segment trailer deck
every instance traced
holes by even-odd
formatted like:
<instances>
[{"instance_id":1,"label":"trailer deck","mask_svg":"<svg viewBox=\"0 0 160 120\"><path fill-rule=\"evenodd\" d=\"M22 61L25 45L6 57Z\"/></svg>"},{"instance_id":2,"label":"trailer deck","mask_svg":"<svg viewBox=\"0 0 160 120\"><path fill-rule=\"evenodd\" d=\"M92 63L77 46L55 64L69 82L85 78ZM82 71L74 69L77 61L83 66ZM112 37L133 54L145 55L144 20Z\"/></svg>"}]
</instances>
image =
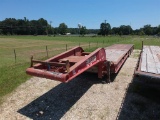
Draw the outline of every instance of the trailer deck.
<instances>
[{"instance_id":1,"label":"trailer deck","mask_svg":"<svg viewBox=\"0 0 160 120\"><path fill-rule=\"evenodd\" d=\"M129 56L133 50L134 48L133 44L116 44L105 48L106 56L106 60L111 62L112 63L111 66L111 73L117 73L122 65Z\"/></svg>"},{"instance_id":2,"label":"trailer deck","mask_svg":"<svg viewBox=\"0 0 160 120\"><path fill-rule=\"evenodd\" d=\"M143 46L143 48L140 54L139 60L137 64L136 70L135 71L135 75L148 76L146 77L159 78L160 80L160 46Z\"/></svg>"},{"instance_id":3,"label":"trailer deck","mask_svg":"<svg viewBox=\"0 0 160 120\"><path fill-rule=\"evenodd\" d=\"M134 49L134 45L132 44L115 44L111 46L105 48L106 58L106 62L110 62L110 73L116 73L118 72L125 61L129 56L133 50ZM88 70L87 71L87 72L91 72L96 73L98 72L98 70L97 66L95 66L93 67Z\"/></svg>"}]
</instances>

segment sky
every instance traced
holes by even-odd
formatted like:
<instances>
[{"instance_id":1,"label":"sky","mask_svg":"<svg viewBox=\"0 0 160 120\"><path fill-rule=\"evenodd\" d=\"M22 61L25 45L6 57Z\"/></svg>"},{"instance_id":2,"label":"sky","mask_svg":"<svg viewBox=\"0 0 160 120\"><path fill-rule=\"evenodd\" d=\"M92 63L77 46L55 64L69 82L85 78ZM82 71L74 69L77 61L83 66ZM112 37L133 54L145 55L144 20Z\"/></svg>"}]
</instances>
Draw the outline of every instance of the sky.
<instances>
[{"instance_id":1,"label":"sky","mask_svg":"<svg viewBox=\"0 0 160 120\"><path fill-rule=\"evenodd\" d=\"M134 29L138 29L144 26L145 25L149 24L153 27L160 25L160 0L0 0L0 21L5 20L5 18L9 18L24 19L25 16L28 20L38 20L39 18L43 18L47 20L48 22L52 21L52 27L58 27L60 23L65 23L68 27L69 28L77 28L78 24L79 23L84 26L88 29L98 29L100 28L100 24L105 21L111 25L111 27L118 27L121 25L130 25Z\"/></svg>"}]
</instances>

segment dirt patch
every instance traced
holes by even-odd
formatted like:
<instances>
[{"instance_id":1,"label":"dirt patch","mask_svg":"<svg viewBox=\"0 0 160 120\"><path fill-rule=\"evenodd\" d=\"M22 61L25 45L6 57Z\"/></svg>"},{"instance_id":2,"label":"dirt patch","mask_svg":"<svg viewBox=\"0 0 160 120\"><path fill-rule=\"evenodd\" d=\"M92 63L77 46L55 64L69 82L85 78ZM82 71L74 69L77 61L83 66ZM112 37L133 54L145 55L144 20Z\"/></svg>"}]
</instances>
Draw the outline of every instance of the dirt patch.
<instances>
[{"instance_id":1,"label":"dirt patch","mask_svg":"<svg viewBox=\"0 0 160 120\"><path fill-rule=\"evenodd\" d=\"M132 107L137 106L141 106L140 108L141 112L146 110L146 104L145 100L140 100L140 102L131 101L127 100L127 96L128 88L133 79L132 80L134 70L137 62L138 52L134 50L132 54L127 60L123 66L118 74L113 76L112 77L113 82L109 84L103 84L97 79L97 75L89 73L84 73L77 77L73 80L68 83L62 83L55 81L34 77L29 80L17 88L13 93L9 95L5 98L5 102L1 105L0 110L0 119L10 119L14 120L21 119L19 120L32 119L55 119L53 120L64 119L75 119L73 120L82 119L110 120L121 119L127 119L129 115L133 114L137 109L130 110L130 112L125 112L131 108L122 104L132 104ZM137 95L135 99L136 101L143 96ZM129 92L130 97L134 92ZM133 116L129 118L134 118Z\"/></svg>"}]
</instances>

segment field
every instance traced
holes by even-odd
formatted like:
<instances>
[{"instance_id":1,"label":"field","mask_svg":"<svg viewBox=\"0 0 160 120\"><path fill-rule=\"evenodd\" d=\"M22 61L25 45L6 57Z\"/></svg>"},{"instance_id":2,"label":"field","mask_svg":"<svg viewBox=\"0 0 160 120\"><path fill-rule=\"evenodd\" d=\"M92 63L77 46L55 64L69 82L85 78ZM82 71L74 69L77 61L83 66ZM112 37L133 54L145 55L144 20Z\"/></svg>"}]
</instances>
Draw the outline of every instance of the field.
<instances>
[{"instance_id":1,"label":"field","mask_svg":"<svg viewBox=\"0 0 160 120\"><path fill-rule=\"evenodd\" d=\"M35 59L40 59L42 60L55 55L75 46L81 46L87 51L92 51L97 48L100 47L105 47L116 43L119 44L123 43L126 44L133 44L135 45L135 49L141 49L141 41L144 41L144 44L149 45L160 45L160 39L152 37L144 36L138 37L140 36L125 36L119 37L119 36L97 37L82 37L60 36L56 37L40 36L0 36L0 77L1 75L0 82L0 100L2 100L2 97L13 91L14 89L22 83L26 81L30 76L26 75L25 73L25 69L30 66L30 56L33 55Z\"/></svg>"}]
</instances>

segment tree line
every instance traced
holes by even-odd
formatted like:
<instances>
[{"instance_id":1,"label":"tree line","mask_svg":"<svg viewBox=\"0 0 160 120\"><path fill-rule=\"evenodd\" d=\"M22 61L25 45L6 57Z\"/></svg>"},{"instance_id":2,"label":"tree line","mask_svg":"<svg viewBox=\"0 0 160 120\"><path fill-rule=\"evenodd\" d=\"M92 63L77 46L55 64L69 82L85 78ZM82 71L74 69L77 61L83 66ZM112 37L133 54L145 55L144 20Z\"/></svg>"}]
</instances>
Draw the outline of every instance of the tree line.
<instances>
[{"instance_id":1,"label":"tree line","mask_svg":"<svg viewBox=\"0 0 160 120\"><path fill-rule=\"evenodd\" d=\"M0 34L9 35L9 34L12 35L46 35L44 34L52 33L52 29L53 29L48 23L46 19L41 18L37 20L30 20L30 21L24 17L24 19L7 18L5 20L1 21L0 22Z\"/></svg>"},{"instance_id":2,"label":"tree line","mask_svg":"<svg viewBox=\"0 0 160 120\"><path fill-rule=\"evenodd\" d=\"M109 23L103 22L100 24L100 28L98 29L87 29L86 26L83 26L78 24L77 28L68 28L68 26L64 23L60 23L58 27L53 28L51 25L51 22L50 24L43 18L41 18L37 20L28 20L25 16L24 19L6 18L5 20L1 21L0 22L0 34L7 35L55 35L59 34L63 35L70 34L78 34L82 35L89 34L96 34L105 36L108 35L160 35L160 25L156 27L152 27L150 24L146 25L142 28L134 30L132 28L130 25L122 25L118 27L115 27L111 28L111 26Z\"/></svg>"},{"instance_id":3,"label":"tree line","mask_svg":"<svg viewBox=\"0 0 160 120\"><path fill-rule=\"evenodd\" d=\"M139 29L133 30L131 26L129 25L122 25L119 27L113 27L112 29L109 23L101 23L100 27L100 31L99 34L102 35L159 35L160 37L160 25L156 27L152 27L150 24L146 25L144 25L144 27Z\"/></svg>"}]
</instances>

